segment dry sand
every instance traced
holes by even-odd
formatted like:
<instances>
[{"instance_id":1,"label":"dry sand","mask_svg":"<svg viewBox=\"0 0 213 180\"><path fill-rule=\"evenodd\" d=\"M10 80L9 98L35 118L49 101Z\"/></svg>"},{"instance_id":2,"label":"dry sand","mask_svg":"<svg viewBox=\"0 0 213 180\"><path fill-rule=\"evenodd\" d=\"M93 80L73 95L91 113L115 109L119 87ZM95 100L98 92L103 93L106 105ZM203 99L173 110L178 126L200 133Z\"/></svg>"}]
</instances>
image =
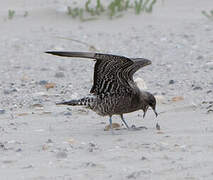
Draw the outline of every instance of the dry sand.
<instances>
[{"instance_id":1,"label":"dry sand","mask_svg":"<svg viewBox=\"0 0 213 180\"><path fill-rule=\"evenodd\" d=\"M201 10L209 10L213 8L213 0L158 1L151 15L143 14L137 16L130 13L119 19L109 20L105 17L99 20L82 23L78 20L74 20L63 12L69 1L43 0L9 0L0 2L0 73L0 180L8 180L53 180L64 180L87 179L92 180L111 179L116 180L127 179L160 180L213 180L213 52L213 23L201 14ZM89 60L65 59L44 54L44 51L53 49L79 51L90 51L87 46L58 37L77 39L92 45L102 52L119 54L131 57L144 57L152 60L152 65L136 73L135 77L144 79L149 91L158 96L159 101L157 108L159 115L158 120L161 126L160 132L155 129L155 116L150 110L144 120L140 111L125 115L127 122L139 126L146 126L148 130L130 131L122 128L113 135L108 131L104 131L104 127L108 124L108 118L101 117L90 111L80 108L56 107L54 102L83 96L87 94L91 88L94 62ZM8 9L13 9L17 12L12 20L7 18ZM44 84L48 82L55 83L55 87L47 91ZM119 117L113 117L113 122L121 123ZM28 17L23 17L25 10L29 12Z\"/></svg>"}]
</instances>

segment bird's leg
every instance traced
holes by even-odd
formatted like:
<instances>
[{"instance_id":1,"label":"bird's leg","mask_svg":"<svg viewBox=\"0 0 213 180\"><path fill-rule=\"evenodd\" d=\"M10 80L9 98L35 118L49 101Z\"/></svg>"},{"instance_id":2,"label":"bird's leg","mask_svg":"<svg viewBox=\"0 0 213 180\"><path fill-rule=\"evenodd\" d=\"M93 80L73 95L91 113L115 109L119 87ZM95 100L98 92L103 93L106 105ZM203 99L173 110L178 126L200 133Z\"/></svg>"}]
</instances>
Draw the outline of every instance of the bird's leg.
<instances>
[{"instance_id":1,"label":"bird's leg","mask_svg":"<svg viewBox=\"0 0 213 180\"><path fill-rule=\"evenodd\" d=\"M125 125L127 128L128 130L129 128L129 127L127 123L126 123L124 119L123 114L120 115L122 121Z\"/></svg>"},{"instance_id":2,"label":"bird's leg","mask_svg":"<svg viewBox=\"0 0 213 180\"><path fill-rule=\"evenodd\" d=\"M158 115L158 114L156 110L155 111L155 107L151 107L153 110L156 116L156 119ZM156 127L157 130L160 130L160 124L159 126L158 121L157 119Z\"/></svg>"},{"instance_id":3,"label":"bird's leg","mask_svg":"<svg viewBox=\"0 0 213 180\"><path fill-rule=\"evenodd\" d=\"M143 118L145 118L146 112L147 111L144 111Z\"/></svg>"},{"instance_id":4,"label":"bird's leg","mask_svg":"<svg viewBox=\"0 0 213 180\"><path fill-rule=\"evenodd\" d=\"M158 114L155 108L151 107L153 110L157 118Z\"/></svg>"},{"instance_id":5,"label":"bird's leg","mask_svg":"<svg viewBox=\"0 0 213 180\"><path fill-rule=\"evenodd\" d=\"M142 111L144 111L143 118L145 118L146 113L148 109L148 106L146 106L144 110Z\"/></svg>"},{"instance_id":6,"label":"bird's leg","mask_svg":"<svg viewBox=\"0 0 213 180\"><path fill-rule=\"evenodd\" d=\"M110 116L109 118L110 128L113 135L114 133L112 125L112 116Z\"/></svg>"},{"instance_id":7,"label":"bird's leg","mask_svg":"<svg viewBox=\"0 0 213 180\"><path fill-rule=\"evenodd\" d=\"M112 116L109 117L110 128L112 129Z\"/></svg>"},{"instance_id":8,"label":"bird's leg","mask_svg":"<svg viewBox=\"0 0 213 180\"><path fill-rule=\"evenodd\" d=\"M157 130L160 130L160 124L159 126L158 121L157 119L156 127ZM154 108L152 108L156 116L156 118L157 118L158 114Z\"/></svg>"}]
</instances>

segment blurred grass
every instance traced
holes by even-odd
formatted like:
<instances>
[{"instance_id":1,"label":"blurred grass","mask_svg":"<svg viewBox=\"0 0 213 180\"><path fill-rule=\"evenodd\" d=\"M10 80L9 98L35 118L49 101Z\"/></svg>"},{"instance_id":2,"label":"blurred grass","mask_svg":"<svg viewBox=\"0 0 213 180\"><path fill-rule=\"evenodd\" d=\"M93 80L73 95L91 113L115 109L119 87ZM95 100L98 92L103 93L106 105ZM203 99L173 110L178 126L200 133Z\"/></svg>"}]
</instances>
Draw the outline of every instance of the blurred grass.
<instances>
[{"instance_id":1,"label":"blurred grass","mask_svg":"<svg viewBox=\"0 0 213 180\"><path fill-rule=\"evenodd\" d=\"M87 0L83 7L77 7L77 5L73 6L74 7L69 6L67 7L68 13L72 18L78 18L82 21L86 21L98 19L101 15L106 15L111 19L118 17L120 17L124 15L124 13L132 9L137 15L143 12L147 13L151 13L155 4L158 0L112 0L109 4L104 6L101 2L101 0L96 0L95 6L92 2L92 0Z\"/></svg>"},{"instance_id":2,"label":"blurred grass","mask_svg":"<svg viewBox=\"0 0 213 180\"><path fill-rule=\"evenodd\" d=\"M200 12L209 19L212 20L213 20L213 10L212 10L208 12L204 11Z\"/></svg>"},{"instance_id":3,"label":"blurred grass","mask_svg":"<svg viewBox=\"0 0 213 180\"><path fill-rule=\"evenodd\" d=\"M8 12L8 19L13 19L13 18L15 15L15 10L13 10L9 9Z\"/></svg>"}]
</instances>

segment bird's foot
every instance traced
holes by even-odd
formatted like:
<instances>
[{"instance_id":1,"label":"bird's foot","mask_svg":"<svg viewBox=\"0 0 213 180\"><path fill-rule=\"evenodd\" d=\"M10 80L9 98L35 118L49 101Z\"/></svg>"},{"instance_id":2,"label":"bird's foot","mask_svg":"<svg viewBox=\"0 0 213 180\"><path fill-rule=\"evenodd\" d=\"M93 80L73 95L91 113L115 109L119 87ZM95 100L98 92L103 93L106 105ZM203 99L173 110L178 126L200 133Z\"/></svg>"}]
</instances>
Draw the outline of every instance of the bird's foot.
<instances>
[{"instance_id":1,"label":"bird's foot","mask_svg":"<svg viewBox=\"0 0 213 180\"><path fill-rule=\"evenodd\" d=\"M156 125L156 129L160 131L160 129L161 129L159 124L157 122Z\"/></svg>"}]
</instances>

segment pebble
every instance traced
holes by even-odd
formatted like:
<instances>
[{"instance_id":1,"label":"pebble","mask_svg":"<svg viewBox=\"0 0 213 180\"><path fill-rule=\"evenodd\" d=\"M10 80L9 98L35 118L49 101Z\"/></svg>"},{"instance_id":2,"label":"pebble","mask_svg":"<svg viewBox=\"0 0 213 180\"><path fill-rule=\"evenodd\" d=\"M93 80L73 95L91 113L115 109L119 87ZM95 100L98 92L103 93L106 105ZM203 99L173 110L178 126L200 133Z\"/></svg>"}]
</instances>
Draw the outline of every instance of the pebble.
<instances>
[{"instance_id":1,"label":"pebble","mask_svg":"<svg viewBox=\"0 0 213 180\"><path fill-rule=\"evenodd\" d=\"M139 179L140 176L146 174L150 174L151 172L151 170L140 170L142 171L138 171L132 172L129 176L128 174L127 179Z\"/></svg>"},{"instance_id":2,"label":"pebble","mask_svg":"<svg viewBox=\"0 0 213 180\"><path fill-rule=\"evenodd\" d=\"M174 102L181 101L185 99L181 96L175 96L177 97L173 97L172 100Z\"/></svg>"},{"instance_id":3,"label":"pebble","mask_svg":"<svg viewBox=\"0 0 213 180\"><path fill-rule=\"evenodd\" d=\"M38 84L41 85L45 85L49 82L45 80L41 80L41 82L40 80Z\"/></svg>"},{"instance_id":4,"label":"pebble","mask_svg":"<svg viewBox=\"0 0 213 180\"><path fill-rule=\"evenodd\" d=\"M112 127L113 129L117 129L121 127L120 124L116 123L112 123ZM111 129L110 126L111 125L107 125L106 127L105 125L104 131L109 131Z\"/></svg>"},{"instance_id":5,"label":"pebble","mask_svg":"<svg viewBox=\"0 0 213 180\"><path fill-rule=\"evenodd\" d=\"M49 146L45 144L42 146L42 150L44 151L48 150Z\"/></svg>"},{"instance_id":6,"label":"pebble","mask_svg":"<svg viewBox=\"0 0 213 180\"><path fill-rule=\"evenodd\" d=\"M70 138L66 141L70 144L76 143L74 142L76 141L72 138Z\"/></svg>"},{"instance_id":7,"label":"pebble","mask_svg":"<svg viewBox=\"0 0 213 180\"><path fill-rule=\"evenodd\" d=\"M53 142L50 138L49 140L48 138L47 143L53 143Z\"/></svg>"},{"instance_id":8,"label":"pebble","mask_svg":"<svg viewBox=\"0 0 213 180\"><path fill-rule=\"evenodd\" d=\"M5 114L5 110L4 109L0 109L0 114Z\"/></svg>"},{"instance_id":9,"label":"pebble","mask_svg":"<svg viewBox=\"0 0 213 180\"><path fill-rule=\"evenodd\" d=\"M21 152L22 150L23 149L19 148L15 151L17 152Z\"/></svg>"},{"instance_id":10,"label":"pebble","mask_svg":"<svg viewBox=\"0 0 213 180\"><path fill-rule=\"evenodd\" d=\"M56 158L63 159L68 157L66 156L68 156L66 152L62 151L60 153L59 151L56 155Z\"/></svg>"},{"instance_id":11,"label":"pebble","mask_svg":"<svg viewBox=\"0 0 213 180\"><path fill-rule=\"evenodd\" d=\"M209 109L207 112L207 114L212 113L213 113L213 109Z\"/></svg>"},{"instance_id":12,"label":"pebble","mask_svg":"<svg viewBox=\"0 0 213 180\"><path fill-rule=\"evenodd\" d=\"M8 95L14 92L15 92L19 91L15 88L14 88L10 90L8 89L6 89L2 92L6 95Z\"/></svg>"},{"instance_id":13,"label":"pebble","mask_svg":"<svg viewBox=\"0 0 213 180\"><path fill-rule=\"evenodd\" d=\"M30 165L22 167L22 169L26 169L33 168L33 165Z\"/></svg>"},{"instance_id":14,"label":"pebble","mask_svg":"<svg viewBox=\"0 0 213 180\"><path fill-rule=\"evenodd\" d=\"M70 112L64 112L64 115L67 116L72 116L72 113Z\"/></svg>"},{"instance_id":15,"label":"pebble","mask_svg":"<svg viewBox=\"0 0 213 180\"><path fill-rule=\"evenodd\" d=\"M1 149L5 149L5 145L4 144L0 142L0 147Z\"/></svg>"},{"instance_id":16,"label":"pebble","mask_svg":"<svg viewBox=\"0 0 213 180\"><path fill-rule=\"evenodd\" d=\"M202 57L204 56L200 55L195 59L200 60L204 58Z\"/></svg>"},{"instance_id":17,"label":"pebble","mask_svg":"<svg viewBox=\"0 0 213 180\"><path fill-rule=\"evenodd\" d=\"M203 88L199 86L197 86L192 89L194 90L202 90Z\"/></svg>"},{"instance_id":18,"label":"pebble","mask_svg":"<svg viewBox=\"0 0 213 180\"><path fill-rule=\"evenodd\" d=\"M170 80L169 83L170 84L174 84L176 82L174 80Z\"/></svg>"},{"instance_id":19,"label":"pebble","mask_svg":"<svg viewBox=\"0 0 213 180\"><path fill-rule=\"evenodd\" d=\"M147 159L144 155L143 157L142 155L141 160L147 160Z\"/></svg>"},{"instance_id":20,"label":"pebble","mask_svg":"<svg viewBox=\"0 0 213 180\"><path fill-rule=\"evenodd\" d=\"M47 83L46 85L45 83L45 88L48 90L55 87L56 84L54 83Z\"/></svg>"},{"instance_id":21,"label":"pebble","mask_svg":"<svg viewBox=\"0 0 213 180\"><path fill-rule=\"evenodd\" d=\"M206 92L207 94L212 93L212 90L209 90Z\"/></svg>"},{"instance_id":22,"label":"pebble","mask_svg":"<svg viewBox=\"0 0 213 180\"><path fill-rule=\"evenodd\" d=\"M96 167L96 164L92 162L87 162L82 165L85 167Z\"/></svg>"},{"instance_id":23,"label":"pebble","mask_svg":"<svg viewBox=\"0 0 213 180\"><path fill-rule=\"evenodd\" d=\"M93 150L98 150L99 149L96 144L95 144L91 142L90 141L88 151L91 152L95 151Z\"/></svg>"},{"instance_id":24,"label":"pebble","mask_svg":"<svg viewBox=\"0 0 213 180\"><path fill-rule=\"evenodd\" d=\"M209 62L208 61L205 65L205 66L210 68L211 70L213 67L213 61Z\"/></svg>"},{"instance_id":25,"label":"pebble","mask_svg":"<svg viewBox=\"0 0 213 180\"><path fill-rule=\"evenodd\" d=\"M57 72L55 75L56 78L61 78L65 77L64 73L62 72Z\"/></svg>"}]
</instances>

